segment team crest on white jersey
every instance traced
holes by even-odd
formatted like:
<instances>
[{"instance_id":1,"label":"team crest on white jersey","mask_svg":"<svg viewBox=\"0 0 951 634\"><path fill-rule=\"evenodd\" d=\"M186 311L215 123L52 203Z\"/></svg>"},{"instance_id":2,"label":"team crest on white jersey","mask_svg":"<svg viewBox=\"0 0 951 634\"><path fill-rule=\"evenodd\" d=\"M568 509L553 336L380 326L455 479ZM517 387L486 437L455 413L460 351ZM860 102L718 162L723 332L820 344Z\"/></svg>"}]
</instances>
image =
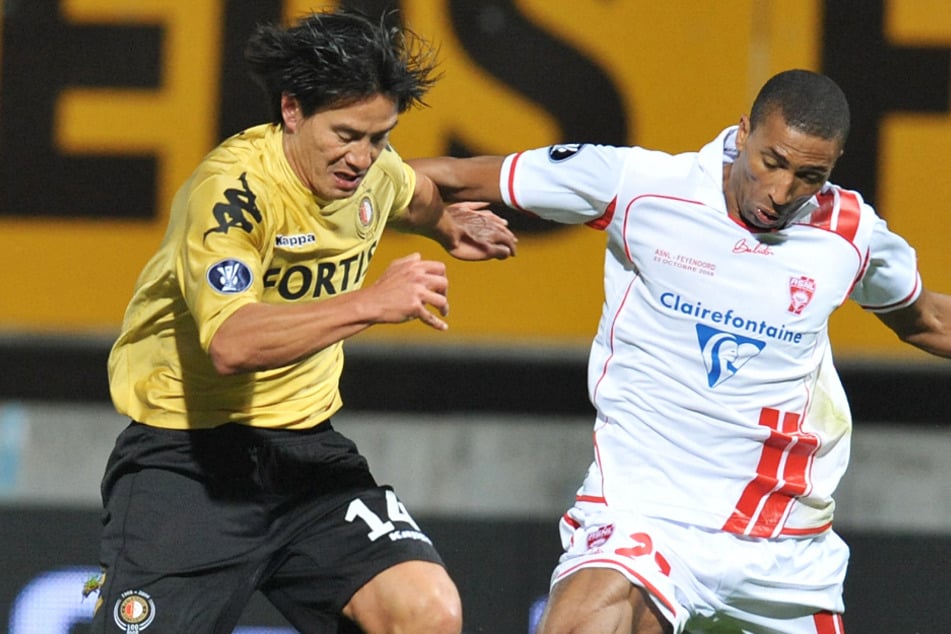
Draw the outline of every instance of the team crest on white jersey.
<instances>
[{"instance_id":1,"label":"team crest on white jersey","mask_svg":"<svg viewBox=\"0 0 951 634\"><path fill-rule=\"evenodd\" d=\"M709 327L703 324L697 324L696 328L702 356L707 373L708 385L712 388L716 387L733 376L751 359L760 354L765 347L765 342Z\"/></svg>"},{"instance_id":2,"label":"team crest on white jersey","mask_svg":"<svg viewBox=\"0 0 951 634\"><path fill-rule=\"evenodd\" d=\"M216 291L223 294L233 294L240 293L248 289L252 285L253 275L249 267L239 260L233 259L224 259L212 265L207 271L206 278L209 285Z\"/></svg>"},{"instance_id":3,"label":"team crest on white jersey","mask_svg":"<svg viewBox=\"0 0 951 634\"><path fill-rule=\"evenodd\" d=\"M116 625L123 631L133 633L143 631L153 622L155 615L155 604L149 594L139 590L129 590L122 593L114 605L113 614Z\"/></svg>"},{"instance_id":4,"label":"team crest on white jersey","mask_svg":"<svg viewBox=\"0 0 951 634\"><path fill-rule=\"evenodd\" d=\"M794 277L789 279L790 304L787 310L796 315L801 315L804 309L811 301L816 289L816 284L814 279L803 276L796 278Z\"/></svg>"},{"instance_id":5,"label":"team crest on white jersey","mask_svg":"<svg viewBox=\"0 0 951 634\"><path fill-rule=\"evenodd\" d=\"M561 144L550 146L548 152L549 158L551 162L559 162L564 161L574 156L583 148L584 144Z\"/></svg>"}]
</instances>

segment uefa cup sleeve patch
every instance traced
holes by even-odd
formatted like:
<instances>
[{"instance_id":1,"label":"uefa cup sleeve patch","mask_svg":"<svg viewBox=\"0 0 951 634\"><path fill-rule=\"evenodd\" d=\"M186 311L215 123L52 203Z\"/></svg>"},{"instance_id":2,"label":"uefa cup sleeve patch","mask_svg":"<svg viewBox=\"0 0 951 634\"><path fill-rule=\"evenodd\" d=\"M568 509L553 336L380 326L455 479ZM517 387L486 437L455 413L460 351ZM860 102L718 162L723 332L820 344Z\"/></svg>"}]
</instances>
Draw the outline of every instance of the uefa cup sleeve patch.
<instances>
[{"instance_id":1,"label":"uefa cup sleeve patch","mask_svg":"<svg viewBox=\"0 0 951 634\"><path fill-rule=\"evenodd\" d=\"M153 622L155 615L155 605L150 595L142 590L129 590L122 593L114 605L113 614L116 625L122 630L129 633L135 633L146 629Z\"/></svg>"},{"instance_id":2,"label":"uefa cup sleeve patch","mask_svg":"<svg viewBox=\"0 0 951 634\"><path fill-rule=\"evenodd\" d=\"M561 162L573 157L583 148L585 144L572 143L570 144L562 144L550 146L548 150L548 156L550 161L554 163Z\"/></svg>"},{"instance_id":3,"label":"uefa cup sleeve patch","mask_svg":"<svg viewBox=\"0 0 951 634\"><path fill-rule=\"evenodd\" d=\"M209 286L217 292L223 294L233 294L240 293L250 288L253 280L253 275L249 267L238 259L224 259L213 264L206 273L206 278Z\"/></svg>"}]
</instances>

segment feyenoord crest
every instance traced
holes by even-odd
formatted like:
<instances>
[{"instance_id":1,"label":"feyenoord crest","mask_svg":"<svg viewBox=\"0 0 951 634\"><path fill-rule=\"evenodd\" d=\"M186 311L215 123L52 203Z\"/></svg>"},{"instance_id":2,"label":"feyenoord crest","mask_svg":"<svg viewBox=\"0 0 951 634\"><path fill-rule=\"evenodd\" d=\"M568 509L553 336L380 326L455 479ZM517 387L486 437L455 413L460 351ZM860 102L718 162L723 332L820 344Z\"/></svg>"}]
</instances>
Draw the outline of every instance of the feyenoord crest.
<instances>
[{"instance_id":1,"label":"feyenoord crest","mask_svg":"<svg viewBox=\"0 0 951 634\"><path fill-rule=\"evenodd\" d=\"M149 594L139 590L128 590L121 594L114 607L114 620L118 627L125 632L136 633L146 629L153 621L155 614L155 605Z\"/></svg>"},{"instance_id":2,"label":"feyenoord crest","mask_svg":"<svg viewBox=\"0 0 951 634\"><path fill-rule=\"evenodd\" d=\"M364 197L360 202L358 209L357 220L357 229L360 236L366 236L371 225L372 225L374 218L374 210L372 202L369 197Z\"/></svg>"},{"instance_id":3,"label":"feyenoord crest","mask_svg":"<svg viewBox=\"0 0 951 634\"><path fill-rule=\"evenodd\" d=\"M816 283L812 278L808 278L803 275L798 278L790 278L789 282L790 300L788 311L797 315L801 315L803 310L810 302L816 290Z\"/></svg>"}]
</instances>

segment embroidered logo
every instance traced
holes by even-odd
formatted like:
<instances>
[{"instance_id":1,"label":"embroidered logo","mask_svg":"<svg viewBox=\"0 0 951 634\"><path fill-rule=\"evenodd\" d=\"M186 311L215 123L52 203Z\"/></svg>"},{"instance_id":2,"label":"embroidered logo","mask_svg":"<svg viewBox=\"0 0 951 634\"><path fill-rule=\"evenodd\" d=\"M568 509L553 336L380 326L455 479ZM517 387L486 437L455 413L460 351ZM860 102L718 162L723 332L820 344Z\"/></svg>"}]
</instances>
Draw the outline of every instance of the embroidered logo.
<instances>
[{"instance_id":1,"label":"embroidered logo","mask_svg":"<svg viewBox=\"0 0 951 634\"><path fill-rule=\"evenodd\" d=\"M129 590L122 593L116 602L113 610L115 622L119 628L126 632L131 633L139 632L146 629L152 622L155 616L155 605L150 595L140 590Z\"/></svg>"},{"instance_id":2,"label":"embroidered logo","mask_svg":"<svg viewBox=\"0 0 951 634\"><path fill-rule=\"evenodd\" d=\"M558 145L549 146L548 154L551 162L560 162L568 159L574 156L583 148L584 144L562 144Z\"/></svg>"},{"instance_id":3,"label":"embroidered logo","mask_svg":"<svg viewBox=\"0 0 951 634\"><path fill-rule=\"evenodd\" d=\"M312 233L305 233L307 234L283 235L277 235L275 241L275 247L280 248L294 249L306 245L316 243L316 236Z\"/></svg>"},{"instance_id":4,"label":"embroidered logo","mask_svg":"<svg viewBox=\"0 0 951 634\"><path fill-rule=\"evenodd\" d=\"M236 294L246 290L252 285L253 275L248 266L236 259L224 259L212 265L208 270L206 276L208 284L216 291L223 294Z\"/></svg>"},{"instance_id":5,"label":"embroidered logo","mask_svg":"<svg viewBox=\"0 0 951 634\"><path fill-rule=\"evenodd\" d=\"M359 235L366 237L369 228L372 224L374 219L374 208L371 199L368 197L363 197L358 206L357 223L357 228Z\"/></svg>"},{"instance_id":6,"label":"embroidered logo","mask_svg":"<svg viewBox=\"0 0 951 634\"><path fill-rule=\"evenodd\" d=\"M734 244L732 252L736 254L774 255L774 253L770 248L769 244L758 242L752 243L748 242L746 238L742 238Z\"/></svg>"},{"instance_id":7,"label":"embroidered logo","mask_svg":"<svg viewBox=\"0 0 951 634\"><path fill-rule=\"evenodd\" d=\"M793 277L789 281L790 303L787 310L796 315L801 315L803 311L813 298L816 288L816 284L814 279L801 276L797 278Z\"/></svg>"},{"instance_id":8,"label":"embroidered logo","mask_svg":"<svg viewBox=\"0 0 951 634\"><path fill-rule=\"evenodd\" d=\"M708 386L712 388L716 387L736 374L739 369L751 359L760 354L765 347L765 342L720 330L701 324L697 324L696 328L702 356L707 373Z\"/></svg>"}]
</instances>

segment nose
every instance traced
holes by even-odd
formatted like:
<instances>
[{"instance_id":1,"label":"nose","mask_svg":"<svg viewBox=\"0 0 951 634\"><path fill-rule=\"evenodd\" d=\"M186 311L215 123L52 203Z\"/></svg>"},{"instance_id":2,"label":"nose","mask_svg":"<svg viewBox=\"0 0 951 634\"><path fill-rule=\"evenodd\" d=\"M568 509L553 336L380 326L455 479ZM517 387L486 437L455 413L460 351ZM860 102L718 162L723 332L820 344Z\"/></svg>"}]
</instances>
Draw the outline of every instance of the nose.
<instances>
[{"instance_id":1,"label":"nose","mask_svg":"<svg viewBox=\"0 0 951 634\"><path fill-rule=\"evenodd\" d=\"M793 175L789 174L778 174L775 179L771 184L769 195L771 201L775 207L782 207L787 205L795 199L795 179Z\"/></svg>"},{"instance_id":2,"label":"nose","mask_svg":"<svg viewBox=\"0 0 951 634\"><path fill-rule=\"evenodd\" d=\"M349 165L360 172L368 170L376 158L372 144L368 142L361 142L352 146L346 157Z\"/></svg>"}]
</instances>

